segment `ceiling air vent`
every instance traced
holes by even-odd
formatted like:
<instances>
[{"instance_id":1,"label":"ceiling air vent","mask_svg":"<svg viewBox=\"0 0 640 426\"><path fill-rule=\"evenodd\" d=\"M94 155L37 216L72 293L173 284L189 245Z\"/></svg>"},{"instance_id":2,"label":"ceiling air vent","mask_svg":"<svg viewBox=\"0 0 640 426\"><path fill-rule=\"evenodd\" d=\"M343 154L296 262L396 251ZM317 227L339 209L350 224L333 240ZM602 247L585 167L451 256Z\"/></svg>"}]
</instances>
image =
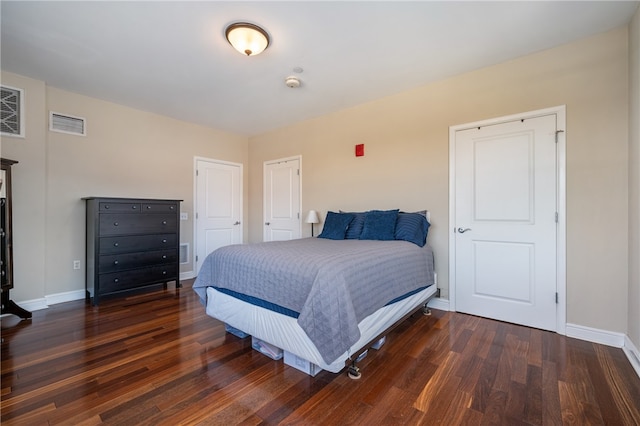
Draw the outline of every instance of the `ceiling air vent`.
<instances>
[{"instance_id":1,"label":"ceiling air vent","mask_svg":"<svg viewBox=\"0 0 640 426\"><path fill-rule=\"evenodd\" d=\"M50 130L63 133L86 136L86 121L84 118L65 115L53 112L50 112Z\"/></svg>"},{"instance_id":2,"label":"ceiling air vent","mask_svg":"<svg viewBox=\"0 0 640 426\"><path fill-rule=\"evenodd\" d=\"M23 100L23 90L5 86L0 86L0 132L4 135L19 136L24 137L24 126L23 113L24 109Z\"/></svg>"}]
</instances>

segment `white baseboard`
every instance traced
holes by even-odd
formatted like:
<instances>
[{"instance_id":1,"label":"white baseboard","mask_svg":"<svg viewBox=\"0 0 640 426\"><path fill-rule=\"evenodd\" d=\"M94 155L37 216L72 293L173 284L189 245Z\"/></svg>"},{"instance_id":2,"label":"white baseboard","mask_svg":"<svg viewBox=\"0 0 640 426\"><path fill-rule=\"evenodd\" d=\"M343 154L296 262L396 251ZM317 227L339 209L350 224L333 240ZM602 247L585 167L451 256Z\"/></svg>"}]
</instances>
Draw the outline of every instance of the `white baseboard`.
<instances>
[{"instance_id":1,"label":"white baseboard","mask_svg":"<svg viewBox=\"0 0 640 426\"><path fill-rule=\"evenodd\" d=\"M45 296L44 298L28 300L19 302L16 302L19 306L31 312L39 310L46 309L51 305L72 301L84 299L86 294L85 290L74 290L76 291L63 292Z\"/></svg>"},{"instance_id":2,"label":"white baseboard","mask_svg":"<svg viewBox=\"0 0 640 426\"><path fill-rule=\"evenodd\" d=\"M625 341L625 334L621 333L597 329L579 325L566 323L566 336L576 338L578 339L620 348L624 347Z\"/></svg>"},{"instance_id":3,"label":"white baseboard","mask_svg":"<svg viewBox=\"0 0 640 426\"><path fill-rule=\"evenodd\" d=\"M438 298L434 298L429 301L428 306L430 308L446 311L449 311L449 300L447 299Z\"/></svg>"},{"instance_id":4,"label":"white baseboard","mask_svg":"<svg viewBox=\"0 0 640 426\"><path fill-rule=\"evenodd\" d=\"M179 278L181 280L183 280L195 278L196 275L195 275L194 271L188 271L186 272L181 272Z\"/></svg>"},{"instance_id":5,"label":"white baseboard","mask_svg":"<svg viewBox=\"0 0 640 426\"><path fill-rule=\"evenodd\" d=\"M51 305L61 303L78 300L85 299L86 295L86 290L76 290L74 291L66 292L49 295L45 295L47 305Z\"/></svg>"},{"instance_id":6,"label":"white baseboard","mask_svg":"<svg viewBox=\"0 0 640 426\"><path fill-rule=\"evenodd\" d=\"M625 343L623 349L632 366L639 377L640 377L640 352L637 347L636 347L628 336L625 336Z\"/></svg>"},{"instance_id":7,"label":"white baseboard","mask_svg":"<svg viewBox=\"0 0 640 426\"><path fill-rule=\"evenodd\" d=\"M16 304L27 311L31 312L48 308L48 304L47 303L46 298L41 298L39 299L35 299L24 301L16 302Z\"/></svg>"}]
</instances>

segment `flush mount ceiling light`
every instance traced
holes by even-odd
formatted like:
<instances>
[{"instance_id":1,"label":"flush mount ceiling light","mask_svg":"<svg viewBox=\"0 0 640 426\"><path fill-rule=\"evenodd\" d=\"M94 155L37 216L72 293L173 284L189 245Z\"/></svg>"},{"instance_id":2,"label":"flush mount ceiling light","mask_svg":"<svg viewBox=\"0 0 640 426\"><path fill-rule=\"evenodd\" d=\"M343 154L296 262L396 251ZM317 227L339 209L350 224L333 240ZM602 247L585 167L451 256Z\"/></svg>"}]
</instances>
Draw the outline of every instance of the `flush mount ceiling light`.
<instances>
[{"instance_id":1,"label":"flush mount ceiling light","mask_svg":"<svg viewBox=\"0 0 640 426\"><path fill-rule=\"evenodd\" d=\"M239 52L247 56L253 56L259 54L267 48L270 42L269 36L265 30L254 24L243 22L238 22L230 25L226 28L225 35L230 44Z\"/></svg>"}]
</instances>

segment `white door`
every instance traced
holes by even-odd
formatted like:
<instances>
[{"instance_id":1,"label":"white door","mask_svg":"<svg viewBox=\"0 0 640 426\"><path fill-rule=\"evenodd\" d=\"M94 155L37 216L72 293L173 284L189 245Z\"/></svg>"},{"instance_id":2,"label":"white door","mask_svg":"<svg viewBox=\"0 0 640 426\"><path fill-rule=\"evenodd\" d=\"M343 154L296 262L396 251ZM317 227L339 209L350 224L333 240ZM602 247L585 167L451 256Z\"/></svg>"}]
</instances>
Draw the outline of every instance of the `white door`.
<instances>
[{"instance_id":1,"label":"white door","mask_svg":"<svg viewBox=\"0 0 640 426\"><path fill-rule=\"evenodd\" d=\"M242 240L242 165L238 164L201 159L196 159L195 237L196 255L196 276L204 260L208 254L220 247L232 244L240 244Z\"/></svg>"},{"instance_id":2,"label":"white door","mask_svg":"<svg viewBox=\"0 0 640 426\"><path fill-rule=\"evenodd\" d=\"M301 237L301 221L300 214L301 210L300 181L300 157L265 162L264 169L264 241L275 241L297 239Z\"/></svg>"},{"instance_id":3,"label":"white door","mask_svg":"<svg viewBox=\"0 0 640 426\"><path fill-rule=\"evenodd\" d=\"M455 209L453 226L455 249L455 307L457 311L548 330L556 330L556 243L557 221L556 142L556 114L536 117L456 131L455 136Z\"/></svg>"}]
</instances>

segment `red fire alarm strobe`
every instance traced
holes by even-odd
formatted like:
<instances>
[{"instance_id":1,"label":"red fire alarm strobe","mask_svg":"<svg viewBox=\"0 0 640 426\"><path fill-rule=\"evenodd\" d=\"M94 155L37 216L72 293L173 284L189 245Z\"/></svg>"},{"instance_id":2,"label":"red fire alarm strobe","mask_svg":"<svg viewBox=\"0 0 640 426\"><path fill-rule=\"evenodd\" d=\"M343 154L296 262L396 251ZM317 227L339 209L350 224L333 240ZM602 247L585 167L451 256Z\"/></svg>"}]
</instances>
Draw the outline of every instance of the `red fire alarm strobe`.
<instances>
[{"instance_id":1,"label":"red fire alarm strobe","mask_svg":"<svg viewBox=\"0 0 640 426\"><path fill-rule=\"evenodd\" d=\"M355 145L355 156L357 157L364 156L364 144L359 144Z\"/></svg>"}]
</instances>

